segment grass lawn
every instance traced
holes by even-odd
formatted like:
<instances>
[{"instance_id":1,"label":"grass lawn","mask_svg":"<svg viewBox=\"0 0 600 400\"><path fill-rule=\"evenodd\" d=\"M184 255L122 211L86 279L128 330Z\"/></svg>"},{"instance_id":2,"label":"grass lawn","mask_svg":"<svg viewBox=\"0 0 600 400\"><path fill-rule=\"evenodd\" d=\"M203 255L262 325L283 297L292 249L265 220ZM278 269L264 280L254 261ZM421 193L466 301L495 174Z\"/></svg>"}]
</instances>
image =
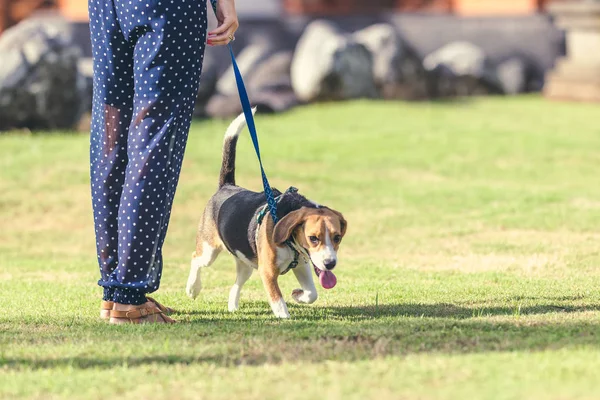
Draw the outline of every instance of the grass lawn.
<instances>
[{"instance_id":1,"label":"grass lawn","mask_svg":"<svg viewBox=\"0 0 600 400\"><path fill-rule=\"evenodd\" d=\"M195 302L186 297L184 291L197 223L204 205L216 187L225 122L200 122L193 125L166 243L164 277L156 298L179 310L177 326L110 326L97 319L100 297L88 184L88 135L0 136L0 398L307 399L591 399L600 396L600 147L599 106L551 103L535 96L427 104L355 102L305 107L280 116L256 115L265 165L273 185L283 190L292 184L307 196L344 212L350 227L341 249L335 290L323 291L314 306L293 305L290 292L298 285L291 273L280 280L293 319L280 322L273 317L257 273L244 288L238 313L227 313L227 296L235 275L233 260L224 253L212 267L203 271L203 292ZM245 135L238 147L238 183L253 189L260 189L259 172L249 137Z\"/></svg>"}]
</instances>

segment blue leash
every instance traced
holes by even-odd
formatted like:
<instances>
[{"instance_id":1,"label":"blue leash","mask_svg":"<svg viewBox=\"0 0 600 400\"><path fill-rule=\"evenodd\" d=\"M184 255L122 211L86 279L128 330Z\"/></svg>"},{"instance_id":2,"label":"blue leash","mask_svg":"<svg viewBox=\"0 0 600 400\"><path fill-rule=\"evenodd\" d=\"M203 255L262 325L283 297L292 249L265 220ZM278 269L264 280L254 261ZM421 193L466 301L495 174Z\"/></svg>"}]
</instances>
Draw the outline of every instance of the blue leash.
<instances>
[{"instance_id":1,"label":"blue leash","mask_svg":"<svg viewBox=\"0 0 600 400\"><path fill-rule=\"evenodd\" d=\"M265 196L267 201L268 208L274 223L277 223L278 219L277 214L277 204L270 185L263 167L255 125L250 103L242 76L237 64L232 48L231 43L229 43L228 46L234 71L236 82L241 103L247 124L260 166ZM217 5L217 0L210 0L215 16L217 13L216 7Z\"/></svg>"}]
</instances>

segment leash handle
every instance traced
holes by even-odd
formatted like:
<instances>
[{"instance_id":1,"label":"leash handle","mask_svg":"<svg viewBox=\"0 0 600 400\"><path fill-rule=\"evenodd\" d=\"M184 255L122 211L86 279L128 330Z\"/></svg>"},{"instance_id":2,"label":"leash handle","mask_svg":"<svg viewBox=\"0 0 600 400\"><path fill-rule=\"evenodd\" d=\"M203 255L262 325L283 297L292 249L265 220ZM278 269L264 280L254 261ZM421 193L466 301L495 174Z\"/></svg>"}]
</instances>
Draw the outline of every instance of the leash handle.
<instances>
[{"instance_id":1,"label":"leash handle","mask_svg":"<svg viewBox=\"0 0 600 400\"><path fill-rule=\"evenodd\" d=\"M277 223L277 205L270 185L263 167L259 144L250 103L242 76L237 64L231 44L229 42L228 47L230 54L240 100L250 134L260 166L265 196L267 201L268 208L274 222ZM215 16L217 15L217 0L210 0Z\"/></svg>"}]
</instances>

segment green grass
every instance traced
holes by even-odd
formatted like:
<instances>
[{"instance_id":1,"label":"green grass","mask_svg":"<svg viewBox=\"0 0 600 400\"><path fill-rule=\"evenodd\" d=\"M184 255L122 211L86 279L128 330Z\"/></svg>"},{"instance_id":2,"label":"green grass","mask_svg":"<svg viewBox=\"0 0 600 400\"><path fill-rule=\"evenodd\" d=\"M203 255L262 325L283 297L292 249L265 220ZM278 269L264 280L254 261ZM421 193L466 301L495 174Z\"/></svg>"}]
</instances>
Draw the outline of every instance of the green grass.
<instances>
[{"instance_id":1,"label":"green grass","mask_svg":"<svg viewBox=\"0 0 600 400\"><path fill-rule=\"evenodd\" d=\"M305 195L344 212L350 225L339 256L338 285L309 307L292 304L290 293L298 285L291 274L280 279L293 319L284 322L274 319L257 275L243 288L240 312L227 313L227 295L235 275L232 259L225 254L203 274L204 292L193 302L183 292L198 218L217 181L222 137L227 122L202 122L193 125L165 248L164 279L156 298L179 310L177 326L111 326L97 320L100 299L88 183L88 136L63 134L33 136L5 135L0 138L0 398L306 399L311 398L350 399L593 399L600 394L600 129L597 105L550 103L536 96L427 104L353 102L300 108L282 116L256 116L267 171L273 184L281 190L294 185ZM238 148L238 183L253 189L261 188L257 164L249 138L245 136Z\"/></svg>"}]
</instances>

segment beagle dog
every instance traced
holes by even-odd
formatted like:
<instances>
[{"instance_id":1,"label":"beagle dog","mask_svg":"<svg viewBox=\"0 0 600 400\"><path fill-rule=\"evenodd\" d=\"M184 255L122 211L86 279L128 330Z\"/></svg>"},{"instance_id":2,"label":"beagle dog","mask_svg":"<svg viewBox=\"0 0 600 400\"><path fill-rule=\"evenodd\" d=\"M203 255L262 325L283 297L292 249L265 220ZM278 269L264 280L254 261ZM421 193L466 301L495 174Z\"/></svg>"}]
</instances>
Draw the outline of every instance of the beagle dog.
<instances>
[{"instance_id":1,"label":"beagle dog","mask_svg":"<svg viewBox=\"0 0 600 400\"><path fill-rule=\"evenodd\" d=\"M245 118L242 113L231 124L225 134L218 190L210 199L200 221L186 291L189 297L196 298L201 289L201 269L211 265L221 251L225 249L234 256L236 262L237 278L229 294L228 308L230 312L238 310L241 289L254 270L258 270L267 294L273 313L280 318L289 318L289 313L278 284L278 278L292 269L301 287L292 291L292 297L296 302L310 304L316 301L318 295L313 279L311 268L325 289L333 288L337 281L333 271L337 263L337 252L348 225L341 213L306 199L293 188L283 193L274 188L272 193L276 196L278 221L275 225L267 207L265 194L250 191L235 185L235 159L238 136L245 125Z\"/></svg>"}]
</instances>

